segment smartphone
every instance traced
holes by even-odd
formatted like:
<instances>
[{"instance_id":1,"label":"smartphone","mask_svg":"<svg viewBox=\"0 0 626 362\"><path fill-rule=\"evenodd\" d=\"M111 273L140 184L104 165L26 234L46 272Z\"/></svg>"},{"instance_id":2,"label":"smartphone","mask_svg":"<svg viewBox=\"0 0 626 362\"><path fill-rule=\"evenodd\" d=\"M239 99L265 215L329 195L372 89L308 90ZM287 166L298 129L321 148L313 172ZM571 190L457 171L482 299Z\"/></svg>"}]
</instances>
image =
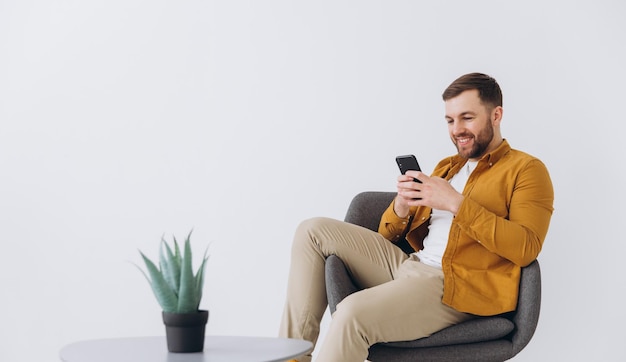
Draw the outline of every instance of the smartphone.
<instances>
[{"instance_id":1,"label":"smartphone","mask_svg":"<svg viewBox=\"0 0 626 362\"><path fill-rule=\"evenodd\" d=\"M407 173L405 172L411 170L421 171L421 169L419 165L415 156L413 155L403 155L401 156L397 156L396 158L396 162L402 174L403 174ZM414 178L415 183L416 182L420 182L418 179Z\"/></svg>"}]
</instances>

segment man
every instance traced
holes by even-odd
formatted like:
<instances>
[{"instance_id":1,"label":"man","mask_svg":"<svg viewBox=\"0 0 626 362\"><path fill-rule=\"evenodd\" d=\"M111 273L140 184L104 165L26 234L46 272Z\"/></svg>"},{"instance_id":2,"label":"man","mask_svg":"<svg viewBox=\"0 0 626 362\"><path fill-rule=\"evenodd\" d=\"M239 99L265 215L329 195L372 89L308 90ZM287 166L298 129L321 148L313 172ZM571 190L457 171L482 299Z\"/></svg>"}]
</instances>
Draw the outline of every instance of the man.
<instances>
[{"instance_id":1,"label":"man","mask_svg":"<svg viewBox=\"0 0 626 362\"><path fill-rule=\"evenodd\" d=\"M349 296L338 304L317 360L323 362L360 362L366 359L370 345L381 342L417 339L478 315L493 315L515 310L521 269L535 260L541 250L553 210L553 188L547 169L541 161L525 153L512 149L501 134L500 125L503 114L501 89L492 77L472 72L457 79L444 91L445 114L450 136L459 154L440 161L430 177L418 171L409 171L397 178L397 196L382 216L378 233L340 221L324 218L307 219L298 228L294 238L287 296L280 332L281 336L317 342L319 324L327 305L324 276L325 257L334 253L343 260L356 283L364 289ZM408 256L392 243L405 237L416 252ZM301 357L298 361L311 361L311 355Z\"/></svg>"}]
</instances>

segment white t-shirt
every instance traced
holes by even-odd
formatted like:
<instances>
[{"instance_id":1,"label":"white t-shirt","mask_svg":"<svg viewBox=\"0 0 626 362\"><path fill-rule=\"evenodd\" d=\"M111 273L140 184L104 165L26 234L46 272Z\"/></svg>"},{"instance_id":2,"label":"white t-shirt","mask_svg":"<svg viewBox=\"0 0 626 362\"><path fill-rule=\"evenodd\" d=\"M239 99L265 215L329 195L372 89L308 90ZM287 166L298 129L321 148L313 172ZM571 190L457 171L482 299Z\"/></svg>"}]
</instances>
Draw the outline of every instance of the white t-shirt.
<instances>
[{"instance_id":1,"label":"white t-shirt","mask_svg":"<svg viewBox=\"0 0 626 362\"><path fill-rule=\"evenodd\" d=\"M442 269L442 257L445 251L448 241L449 233L452 222L454 216L451 212L442 210L432 209L428 235L426 237L423 242L424 248L415 253L422 263ZM449 182L454 189L458 192L462 192L472 171L476 168L477 161L468 161L459 172L452 177Z\"/></svg>"}]
</instances>

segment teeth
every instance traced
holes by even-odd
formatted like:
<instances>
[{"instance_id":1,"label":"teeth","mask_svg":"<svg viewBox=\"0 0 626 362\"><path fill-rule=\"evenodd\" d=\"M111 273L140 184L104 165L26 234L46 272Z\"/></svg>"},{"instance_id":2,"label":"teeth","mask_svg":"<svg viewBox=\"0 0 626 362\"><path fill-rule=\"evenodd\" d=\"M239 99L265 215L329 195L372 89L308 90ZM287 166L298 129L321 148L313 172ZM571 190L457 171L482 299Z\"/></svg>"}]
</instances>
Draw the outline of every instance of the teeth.
<instances>
[{"instance_id":1,"label":"teeth","mask_svg":"<svg viewBox=\"0 0 626 362\"><path fill-rule=\"evenodd\" d=\"M463 138L461 139L457 139L457 142L463 144L468 143L470 140L470 138Z\"/></svg>"}]
</instances>

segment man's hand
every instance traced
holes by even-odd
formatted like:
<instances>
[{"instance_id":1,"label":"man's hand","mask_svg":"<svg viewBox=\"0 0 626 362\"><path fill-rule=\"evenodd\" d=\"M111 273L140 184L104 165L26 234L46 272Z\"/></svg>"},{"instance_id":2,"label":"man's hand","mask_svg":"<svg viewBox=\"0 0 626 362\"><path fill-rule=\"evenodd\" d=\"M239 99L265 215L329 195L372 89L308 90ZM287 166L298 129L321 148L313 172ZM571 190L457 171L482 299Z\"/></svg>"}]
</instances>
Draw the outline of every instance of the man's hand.
<instances>
[{"instance_id":1,"label":"man's hand","mask_svg":"<svg viewBox=\"0 0 626 362\"><path fill-rule=\"evenodd\" d=\"M418 171L407 171L405 175L400 175L397 180L397 184L398 194L394 206L394 210L399 217L406 217L409 212L409 207L414 206L427 206L435 209L451 211L455 216L463 200L464 196L456 191L447 181L439 177L429 177L423 173ZM414 181L414 178L418 179L421 183Z\"/></svg>"}]
</instances>

